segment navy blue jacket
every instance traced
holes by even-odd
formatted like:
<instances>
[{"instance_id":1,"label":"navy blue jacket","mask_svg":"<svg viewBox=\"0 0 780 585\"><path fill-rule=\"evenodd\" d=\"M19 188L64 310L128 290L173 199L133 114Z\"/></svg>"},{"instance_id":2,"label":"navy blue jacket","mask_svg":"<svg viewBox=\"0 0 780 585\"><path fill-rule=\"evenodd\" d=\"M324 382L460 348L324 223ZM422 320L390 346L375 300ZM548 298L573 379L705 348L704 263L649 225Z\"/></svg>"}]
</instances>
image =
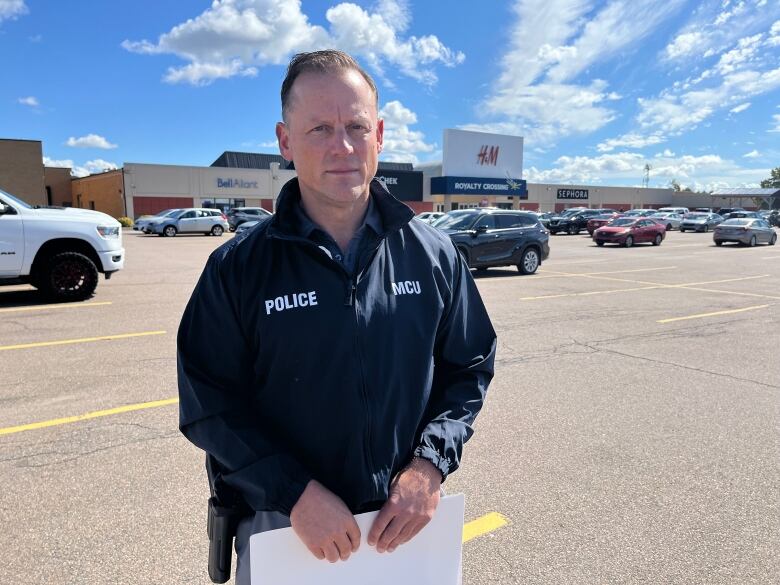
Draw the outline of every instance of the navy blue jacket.
<instances>
[{"instance_id":1,"label":"navy blue jacket","mask_svg":"<svg viewBox=\"0 0 780 585\"><path fill-rule=\"evenodd\" d=\"M384 225L361 259L355 274L349 274L319 246L297 235L295 206L301 204L297 178L284 185L275 215L212 252L183 316L177 342L181 430L190 441L212 455L225 470L222 479L237 490L254 510L276 510L288 515L310 479L315 479L339 496L354 513L381 506L394 476L415 454L432 462L445 477L458 467L464 442L473 434L472 424L481 408L493 370L496 336L469 271L448 237L423 222L412 219L412 211L389 194L376 180L370 188Z\"/></svg>"}]
</instances>

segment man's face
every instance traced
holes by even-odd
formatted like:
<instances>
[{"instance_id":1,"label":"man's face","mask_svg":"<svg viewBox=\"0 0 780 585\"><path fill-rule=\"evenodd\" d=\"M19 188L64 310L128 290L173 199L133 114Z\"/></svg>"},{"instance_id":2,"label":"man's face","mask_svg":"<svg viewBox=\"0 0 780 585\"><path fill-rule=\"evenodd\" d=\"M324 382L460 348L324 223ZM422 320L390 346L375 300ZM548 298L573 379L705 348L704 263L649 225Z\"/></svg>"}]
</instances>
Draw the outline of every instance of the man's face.
<instances>
[{"instance_id":1,"label":"man's face","mask_svg":"<svg viewBox=\"0 0 780 585\"><path fill-rule=\"evenodd\" d=\"M377 170L378 156L382 146L383 122L377 118L375 97L369 85L358 71L347 70L334 74L303 73L293 83L285 123L278 123L276 130L282 156L294 162L303 198L317 199L320 204L342 207L352 206L358 200L368 195L369 184Z\"/></svg>"}]
</instances>

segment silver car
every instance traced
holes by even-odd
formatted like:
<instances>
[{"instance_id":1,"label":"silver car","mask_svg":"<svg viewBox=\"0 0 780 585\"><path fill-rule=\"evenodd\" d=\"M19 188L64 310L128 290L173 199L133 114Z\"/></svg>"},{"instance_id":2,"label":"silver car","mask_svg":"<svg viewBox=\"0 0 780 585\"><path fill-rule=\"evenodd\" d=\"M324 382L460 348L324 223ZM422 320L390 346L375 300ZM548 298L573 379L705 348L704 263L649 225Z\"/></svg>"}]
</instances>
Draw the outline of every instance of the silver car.
<instances>
[{"instance_id":1,"label":"silver car","mask_svg":"<svg viewBox=\"0 0 780 585\"><path fill-rule=\"evenodd\" d=\"M767 221L762 219L748 218L735 218L726 220L714 228L713 235L713 239L716 246L720 246L725 242L736 242L745 245L754 246L759 243L766 243L773 246L777 240L777 234Z\"/></svg>"},{"instance_id":2,"label":"silver car","mask_svg":"<svg viewBox=\"0 0 780 585\"><path fill-rule=\"evenodd\" d=\"M133 226L133 230L137 231L141 231L145 233L151 233L148 227L149 223L158 219L172 214L179 211L179 209L168 209L159 212L153 215L144 215L135 220Z\"/></svg>"},{"instance_id":3,"label":"silver car","mask_svg":"<svg viewBox=\"0 0 780 585\"><path fill-rule=\"evenodd\" d=\"M676 213L668 212L658 212L646 217L665 226L667 231L679 228L682 220L682 216Z\"/></svg>"},{"instance_id":4,"label":"silver car","mask_svg":"<svg viewBox=\"0 0 780 585\"><path fill-rule=\"evenodd\" d=\"M702 213L694 212L685 215L682 220L679 227L680 232L691 231L707 232L709 231L724 220L722 216L712 213Z\"/></svg>"},{"instance_id":5,"label":"silver car","mask_svg":"<svg viewBox=\"0 0 780 585\"><path fill-rule=\"evenodd\" d=\"M444 212L423 212L416 215L417 218L427 223L431 224L444 215Z\"/></svg>"},{"instance_id":6,"label":"silver car","mask_svg":"<svg viewBox=\"0 0 780 585\"><path fill-rule=\"evenodd\" d=\"M194 208L184 208L164 217L156 218L148 224L147 228L150 233L155 233L161 236L173 237L179 233L199 233L207 235L221 236L228 228L228 221L225 215L218 209Z\"/></svg>"}]
</instances>

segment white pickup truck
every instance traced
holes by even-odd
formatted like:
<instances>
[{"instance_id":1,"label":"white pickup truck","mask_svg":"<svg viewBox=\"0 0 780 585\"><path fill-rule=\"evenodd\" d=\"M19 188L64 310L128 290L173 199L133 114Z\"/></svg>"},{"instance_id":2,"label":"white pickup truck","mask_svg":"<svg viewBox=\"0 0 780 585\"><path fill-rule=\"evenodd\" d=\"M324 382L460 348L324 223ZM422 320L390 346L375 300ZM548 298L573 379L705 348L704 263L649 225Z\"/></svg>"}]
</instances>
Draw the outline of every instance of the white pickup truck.
<instances>
[{"instance_id":1,"label":"white pickup truck","mask_svg":"<svg viewBox=\"0 0 780 585\"><path fill-rule=\"evenodd\" d=\"M13 284L28 283L39 289L45 296L57 301L74 301L87 299L93 295L99 281L99 273L103 273L107 279L124 265L121 224L109 215L95 211L71 208L34 207L0 189L0 286Z\"/></svg>"}]
</instances>

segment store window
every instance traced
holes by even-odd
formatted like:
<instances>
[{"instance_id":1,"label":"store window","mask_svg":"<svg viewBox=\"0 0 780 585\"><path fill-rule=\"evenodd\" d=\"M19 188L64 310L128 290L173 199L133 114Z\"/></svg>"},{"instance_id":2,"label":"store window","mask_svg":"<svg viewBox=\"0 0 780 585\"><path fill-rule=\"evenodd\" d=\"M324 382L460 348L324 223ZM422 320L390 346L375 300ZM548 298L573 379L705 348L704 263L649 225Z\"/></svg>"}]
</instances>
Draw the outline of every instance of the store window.
<instances>
[{"instance_id":1,"label":"store window","mask_svg":"<svg viewBox=\"0 0 780 585\"><path fill-rule=\"evenodd\" d=\"M242 207L246 206L246 200L242 198L217 198L213 199L204 199L202 205L205 208L213 208L218 209L225 213L230 209L236 207Z\"/></svg>"}]
</instances>

